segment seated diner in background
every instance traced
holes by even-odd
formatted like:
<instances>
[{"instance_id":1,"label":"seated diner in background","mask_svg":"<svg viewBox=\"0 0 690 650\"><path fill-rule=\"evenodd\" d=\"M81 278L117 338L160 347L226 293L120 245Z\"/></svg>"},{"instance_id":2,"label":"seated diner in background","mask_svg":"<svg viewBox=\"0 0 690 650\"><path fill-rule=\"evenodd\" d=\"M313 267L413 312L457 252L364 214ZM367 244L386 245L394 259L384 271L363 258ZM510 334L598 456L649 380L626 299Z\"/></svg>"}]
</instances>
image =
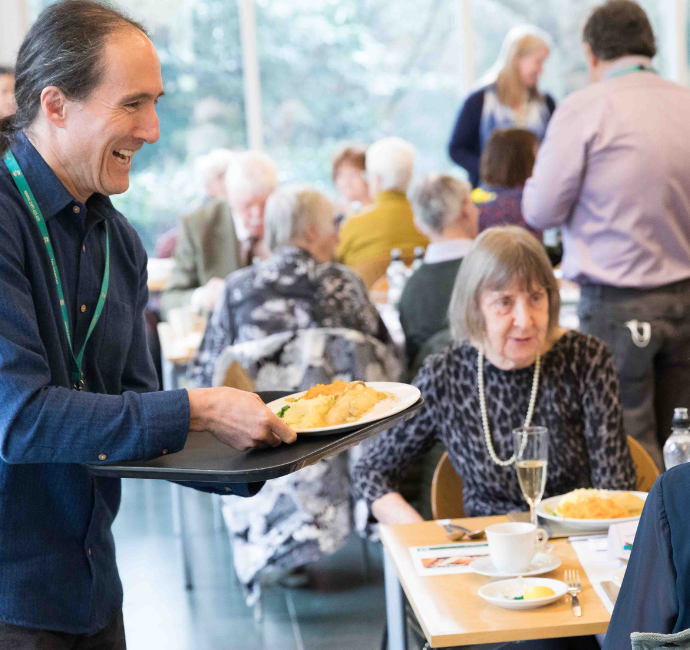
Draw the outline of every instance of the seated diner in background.
<instances>
[{"instance_id":1,"label":"seated diner in background","mask_svg":"<svg viewBox=\"0 0 690 650\"><path fill-rule=\"evenodd\" d=\"M368 206L371 202L369 187L365 179L366 162L366 146L356 143L347 143L338 150L332 160L332 175L333 181L341 198L339 205L343 210L339 217L346 219Z\"/></svg>"},{"instance_id":2,"label":"seated diner in background","mask_svg":"<svg viewBox=\"0 0 690 650\"><path fill-rule=\"evenodd\" d=\"M463 257L468 253L477 234L477 209L470 197L471 187L468 182L444 174L429 174L413 187L411 194L415 226L431 241L424 254L424 264L415 271L406 283L399 305L400 321L405 335L408 362L413 366L421 349L430 338L448 327L447 313L454 284Z\"/></svg>"},{"instance_id":3,"label":"seated diner in background","mask_svg":"<svg viewBox=\"0 0 690 650\"><path fill-rule=\"evenodd\" d=\"M398 248L411 253L415 247L428 245L428 240L414 227L412 209L406 195L412 176L414 160L414 147L399 137L390 137L375 142L366 151L366 175L371 195L375 200L371 206L348 220L341 229L337 257L340 262L356 269L365 263L381 260L390 261L390 250Z\"/></svg>"},{"instance_id":4,"label":"seated diner in background","mask_svg":"<svg viewBox=\"0 0 690 650\"><path fill-rule=\"evenodd\" d=\"M420 522L422 518L398 493L399 480L406 467L440 441L445 445L452 465L464 483L463 500L467 516L497 515L527 508L512 464L513 448L512 430L527 424L549 428L549 460L545 497L563 494L581 486L624 490L635 489L636 477L623 428L617 375L610 352L599 339L574 331L565 331L558 326L560 299L552 268L541 244L523 228L509 227L490 229L481 234L462 263L453 292L449 314L450 325L455 343L447 352L430 356L414 380L426 402L413 418L381 434L353 470L358 492L372 505L372 512L381 523L394 524Z\"/></svg>"},{"instance_id":5,"label":"seated diner in background","mask_svg":"<svg viewBox=\"0 0 690 650\"><path fill-rule=\"evenodd\" d=\"M207 198L201 206L181 220L175 255L175 264L171 281L161 300L161 306L164 318L172 308L190 306L196 312L211 313L222 291L225 277L236 270L251 264L254 257L265 257L267 253L261 244L263 233L263 215L266 199L277 186L277 170L271 158L262 152L249 151L233 153L227 150L215 150L197 162L197 177L202 181Z\"/></svg>"},{"instance_id":6,"label":"seated diner in background","mask_svg":"<svg viewBox=\"0 0 690 650\"><path fill-rule=\"evenodd\" d=\"M513 225L522 227L533 233L541 241L543 237L541 232L528 225L523 216L521 207L523 188L526 181L532 174L538 146L538 139L534 133L525 129L510 128L494 130L484 149L481 159L481 186L473 191L472 198L479 206L479 233L491 227Z\"/></svg>"},{"instance_id":7,"label":"seated diner in background","mask_svg":"<svg viewBox=\"0 0 690 650\"><path fill-rule=\"evenodd\" d=\"M384 342L389 342L389 335L360 278L350 269L331 262L338 242L334 206L328 198L308 186L297 185L278 190L267 199L265 215L265 244L271 253L268 259L232 274L226 279L224 291L210 319L200 347L190 369L191 378L200 386L210 386L216 360L227 346L268 336L275 333L319 327L343 327L371 335Z\"/></svg>"}]
</instances>

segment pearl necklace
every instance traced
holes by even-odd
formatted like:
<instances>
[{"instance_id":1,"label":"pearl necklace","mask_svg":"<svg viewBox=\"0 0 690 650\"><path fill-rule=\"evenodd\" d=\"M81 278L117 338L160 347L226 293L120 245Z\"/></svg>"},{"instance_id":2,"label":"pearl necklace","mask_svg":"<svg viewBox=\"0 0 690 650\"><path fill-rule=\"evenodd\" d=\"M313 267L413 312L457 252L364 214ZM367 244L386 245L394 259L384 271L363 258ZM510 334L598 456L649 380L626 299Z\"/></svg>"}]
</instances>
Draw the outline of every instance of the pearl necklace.
<instances>
[{"instance_id":1,"label":"pearl necklace","mask_svg":"<svg viewBox=\"0 0 690 650\"><path fill-rule=\"evenodd\" d=\"M484 435L487 448L492 461L496 464L504 467L509 466L515 462L516 456L516 452L506 461L500 460L495 452L491 439L485 400L483 360L484 358L482 346L478 351L478 385L481 415ZM540 354L537 353L531 392L527 414L524 423L525 428L530 427L537 395L540 370Z\"/></svg>"}]
</instances>

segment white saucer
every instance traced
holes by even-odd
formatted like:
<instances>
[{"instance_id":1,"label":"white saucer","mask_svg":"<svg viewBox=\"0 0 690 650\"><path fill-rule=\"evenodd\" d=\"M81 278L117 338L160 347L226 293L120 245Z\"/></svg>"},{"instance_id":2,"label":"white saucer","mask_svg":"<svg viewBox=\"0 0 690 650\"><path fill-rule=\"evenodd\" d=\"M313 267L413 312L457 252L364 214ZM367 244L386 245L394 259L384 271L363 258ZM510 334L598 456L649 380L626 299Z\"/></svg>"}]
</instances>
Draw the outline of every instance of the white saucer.
<instances>
[{"instance_id":1,"label":"white saucer","mask_svg":"<svg viewBox=\"0 0 690 650\"><path fill-rule=\"evenodd\" d=\"M543 574L557 569L561 564L561 558L544 553L537 553L534 558L531 564L526 571L519 573L502 573L495 567L490 556L484 556L477 559L470 563L469 568L474 572L478 574L490 577L498 577L503 578L523 576L531 576Z\"/></svg>"},{"instance_id":2,"label":"white saucer","mask_svg":"<svg viewBox=\"0 0 690 650\"><path fill-rule=\"evenodd\" d=\"M567 591L567 585L561 581L542 578L538 579L530 578L526 579L516 579L491 582L481 587L478 591L478 595L488 602L506 609L533 609L545 606L563 597ZM541 586L550 587L555 592L553 596L530 600L514 600L511 596L520 595L528 586Z\"/></svg>"}]
</instances>

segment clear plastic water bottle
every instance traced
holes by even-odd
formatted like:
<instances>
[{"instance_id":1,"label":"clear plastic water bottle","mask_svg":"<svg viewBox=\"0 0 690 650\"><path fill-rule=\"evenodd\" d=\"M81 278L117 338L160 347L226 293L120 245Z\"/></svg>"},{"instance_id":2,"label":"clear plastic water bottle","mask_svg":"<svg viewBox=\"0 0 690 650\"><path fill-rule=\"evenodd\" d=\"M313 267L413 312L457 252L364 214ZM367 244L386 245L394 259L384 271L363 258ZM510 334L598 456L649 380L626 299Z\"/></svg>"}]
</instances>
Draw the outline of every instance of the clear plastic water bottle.
<instances>
[{"instance_id":1,"label":"clear plastic water bottle","mask_svg":"<svg viewBox=\"0 0 690 650\"><path fill-rule=\"evenodd\" d=\"M665 466L667 470L677 465L690 461L690 419L687 408L675 408L672 423L672 432L670 437L666 441L663 448L663 454Z\"/></svg>"},{"instance_id":2,"label":"clear plastic water bottle","mask_svg":"<svg viewBox=\"0 0 690 650\"><path fill-rule=\"evenodd\" d=\"M388 283L388 304L397 309L407 278L407 267L402 260L402 253L401 249L396 248L391 250L391 261L386 271Z\"/></svg>"},{"instance_id":3,"label":"clear plastic water bottle","mask_svg":"<svg viewBox=\"0 0 690 650\"><path fill-rule=\"evenodd\" d=\"M425 247L416 247L414 250L415 257L410 268L408 269L407 274L408 278L417 270L424 264Z\"/></svg>"}]
</instances>

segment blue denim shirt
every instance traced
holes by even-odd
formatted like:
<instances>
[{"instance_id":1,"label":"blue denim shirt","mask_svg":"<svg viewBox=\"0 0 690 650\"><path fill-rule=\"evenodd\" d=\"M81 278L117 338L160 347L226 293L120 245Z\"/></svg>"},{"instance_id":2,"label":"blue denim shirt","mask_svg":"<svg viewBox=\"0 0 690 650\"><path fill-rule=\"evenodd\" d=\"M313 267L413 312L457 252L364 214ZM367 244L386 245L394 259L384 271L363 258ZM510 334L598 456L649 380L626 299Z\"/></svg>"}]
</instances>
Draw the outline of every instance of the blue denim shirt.
<instances>
[{"instance_id":1,"label":"blue denim shirt","mask_svg":"<svg viewBox=\"0 0 690 650\"><path fill-rule=\"evenodd\" d=\"M83 205L73 198L24 135L20 133L11 147L43 213L54 248L68 310L75 349L80 350L93 315L105 266L105 221L109 223L111 262L110 284L104 310L88 342L84 357L85 392L70 389L70 354L59 307L56 285L44 242L4 163L0 163L0 418L0 620L11 624L75 633L94 633L111 621L122 608L122 589L117 570L111 526L120 504L120 479L93 477L83 464L127 460L144 460L181 450L189 429L189 401L186 391L156 392L157 380L145 337L143 311L148 299L145 251L135 231L105 196L94 194Z\"/></svg>"}]
</instances>

